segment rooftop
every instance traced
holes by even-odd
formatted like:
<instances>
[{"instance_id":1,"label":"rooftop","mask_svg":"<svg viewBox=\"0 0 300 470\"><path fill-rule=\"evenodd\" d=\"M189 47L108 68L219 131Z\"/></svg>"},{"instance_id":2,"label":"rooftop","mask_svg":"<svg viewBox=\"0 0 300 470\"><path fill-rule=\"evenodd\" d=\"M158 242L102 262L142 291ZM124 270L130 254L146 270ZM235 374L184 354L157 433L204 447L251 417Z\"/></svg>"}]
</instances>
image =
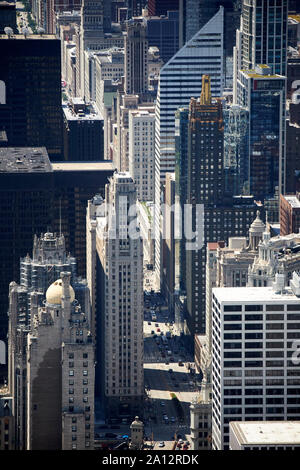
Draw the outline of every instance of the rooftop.
<instances>
[{"instance_id":1,"label":"rooftop","mask_svg":"<svg viewBox=\"0 0 300 470\"><path fill-rule=\"evenodd\" d=\"M84 121L82 120L90 121L103 120L101 113L97 109L92 103L86 103L80 98L72 98L71 102L63 102L62 107L65 115L68 121L79 121L77 120Z\"/></svg>"},{"instance_id":2,"label":"rooftop","mask_svg":"<svg viewBox=\"0 0 300 470\"><path fill-rule=\"evenodd\" d=\"M268 301L269 302L299 302L299 297L296 296L289 287L286 287L283 293L276 293L272 287L224 287L222 288L213 288L213 293L217 298L219 302L223 302L233 304L240 304L245 302L250 303L256 303Z\"/></svg>"},{"instance_id":3,"label":"rooftop","mask_svg":"<svg viewBox=\"0 0 300 470\"><path fill-rule=\"evenodd\" d=\"M48 155L47 151L45 147L9 147L5 148L0 148L0 173L23 173L46 172L52 172L51 164Z\"/></svg>"},{"instance_id":4,"label":"rooftop","mask_svg":"<svg viewBox=\"0 0 300 470\"><path fill-rule=\"evenodd\" d=\"M290 204L292 208L300 208L300 202L296 195L284 195L283 198Z\"/></svg>"},{"instance_id":5,"label":"rooftop","mask_svg":"<svg viewBox=\"0 0 300 470\"><path fill-rule=\"evenodd\" d=\"M101 161L97 162L95 161L91 162L87 161L77 162L64 162L52 163L53 171L59 172L60 171L114 171L115 167L112 161L107 160L105 161Z\"/></svg>"},{"instance_id":6,"label":"rooftop","mask_svg":"<svg viewBox=\"0 0 300 470\"><path fill-rule=\"evenodd\" d=\"M253 445L273 445L271 444L285 445L300 444L300 421L251 421L246 422L234 422L230 423L231 428L238 440L240 444Z\"/></svg>"}]
</instances>

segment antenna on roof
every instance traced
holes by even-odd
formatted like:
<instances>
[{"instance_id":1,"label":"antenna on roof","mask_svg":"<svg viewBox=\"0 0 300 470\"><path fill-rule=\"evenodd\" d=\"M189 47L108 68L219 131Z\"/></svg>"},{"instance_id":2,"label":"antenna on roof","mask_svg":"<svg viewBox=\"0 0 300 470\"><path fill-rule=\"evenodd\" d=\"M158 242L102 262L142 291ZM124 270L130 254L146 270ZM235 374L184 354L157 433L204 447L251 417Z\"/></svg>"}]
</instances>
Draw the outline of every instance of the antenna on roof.
<instances>
[{"instance_id":1,"label":"antenna on roof","mask_svg":"<svg viewBox=\"0 0 300 470\"><path fill-rule=\"evenodd\" d=\"M4 30L5 34L9 37L7 38L11 38L11 37L13 34L13 29L10 27L5 27Z\"/></svg>"}]
</instances>

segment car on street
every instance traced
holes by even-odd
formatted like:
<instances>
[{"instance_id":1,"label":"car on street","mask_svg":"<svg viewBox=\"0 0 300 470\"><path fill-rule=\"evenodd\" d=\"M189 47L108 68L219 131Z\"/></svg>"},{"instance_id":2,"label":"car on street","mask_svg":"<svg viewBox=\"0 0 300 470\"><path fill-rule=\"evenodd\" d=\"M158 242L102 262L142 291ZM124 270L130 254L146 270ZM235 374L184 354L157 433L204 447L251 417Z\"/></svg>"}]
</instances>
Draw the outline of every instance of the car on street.
<instances>
[{"instance_id":1,"label":"car on street","mask_svg":"<svg viewBox=\"0 0 300 470\"><path fill-rule=\"evenodd\" d=\"M152 335L156 333L155 332L153 329L151 332Z\"/></svg>"},{"instance_id":2,"label":"car on street","mask_svg":"<svg viewBox=\"0 0 300 470\"><path fill-rule=\"evenodd\" d=\"M159 443L159 447L164 447L165 445L165 443L163 441Z\"/></svg>"},{"instance_id":3,"label":"car on street","mask_svg":"<svg viewBox=\"0 0 300 470\"><path fill-rule=\"evenodd\" d=\"M165 406L165 402L161 401L160 404L161 406Z\"/></svg>"},{"instance_id":4,"label":"car on street","mask_svg":"<svg viewBox=\"0 0 300 470\"><path fill-rule=\"evenodd\" d=\"M151 323L152 322L148 321L148 325L151 325Z\"/></svg>"},{"instance_id":5,"label":"car on street","mask_svg":"<svg viewBox=\"0 0 300 470\"><path fill-rule=\"evenodd\" d=\"M157 328L157 332L161 332L160 328Z\"/></svg>"},{"instance_id":6,"label":"car on street","mask_svg":"<svg viewBox=\"0 0 300 470\"><path fill-rule=\"evenodd\" d=\"M155 323L155 327L159 327L159 324L157 323Z\"/></svg>"},{"instance_id":7,"label":"car on street","mask_svg":"<svg viewBox=\"0 0 300 470\"><path fill-rule=\"evenodd\" d=\"M175 423L176 420L175 417L171 417L170 419L172 423Z\"/></svg>"}]
</instances>

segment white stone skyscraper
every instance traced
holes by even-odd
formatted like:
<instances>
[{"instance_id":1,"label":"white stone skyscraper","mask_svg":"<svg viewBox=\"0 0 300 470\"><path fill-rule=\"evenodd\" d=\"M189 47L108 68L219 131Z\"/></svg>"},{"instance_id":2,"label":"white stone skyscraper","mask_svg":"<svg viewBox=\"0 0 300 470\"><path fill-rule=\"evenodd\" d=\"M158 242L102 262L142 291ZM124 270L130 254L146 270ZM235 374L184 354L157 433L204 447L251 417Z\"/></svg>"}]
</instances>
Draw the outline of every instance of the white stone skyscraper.
<instances>
[{"instance_id":1,"label":"white stone skyscraper","mask_svg":"<svg viewBox=\"0 0 300 470\"><path fill-rule=\"evenodd\" d=\"M294 273L289 287L285 286L284 275L277 274L272 287L240 287L214 288L212 299L212 409L212 444L213 450L229 449L229 423L233 421L263 421L270 420L279 421L294 420L299 421L300 417L299 397L300 391L300 368L297 350L300 338L300 304L299 300L300 290L300 279L298 274Z\"/></svg>"},{"instance_id":2,"label":"white stone skyscraper","mask_svg":"<svg viewBox=\"0 0 300 470\"><path fill-rule=\"evenodd\" d=\"M144 393L143 368L143 245L135 213L137 196L135 185L129 173L115 173L106 187L105 202L99 195L89 202L87 216L87 276L92 298L92 316L95 320L97 341L96 360L96 395L104 406L106 416L115 416L129 417L140 412Z\"/></svg>"},{"instance_id":3,"label":"white stone skyscraper","mask_svg":"<svg viewBox=\"0 0 300 470\"><path fill-rule=\"evenodd\" d=\"M166 172L174 172L175 168L175 113L178 108L189 104L191 97L199 97L201 93L203 75L209 75L211 80L211 92L213 97L221 97L223 90L223 58L224 54L223 41L224 14L222 6L219 11L168 61L160 71L160 75L156 107L155 140L155 215L154 219L155 241L155 267L157 280L159 280L161 268L160 239L160 218L161 184L164 184Z\"/></svg>"}]
</instances>

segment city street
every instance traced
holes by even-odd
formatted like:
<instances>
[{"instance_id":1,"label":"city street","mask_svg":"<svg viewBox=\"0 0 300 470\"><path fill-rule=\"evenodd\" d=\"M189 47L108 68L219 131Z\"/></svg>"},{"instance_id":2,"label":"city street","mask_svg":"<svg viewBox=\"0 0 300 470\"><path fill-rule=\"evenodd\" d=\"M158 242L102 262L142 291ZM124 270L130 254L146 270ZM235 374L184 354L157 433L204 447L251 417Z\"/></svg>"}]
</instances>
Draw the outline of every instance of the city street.
<instances>
[{"instance_id":1,"label":"city street","mask_svg":"<svg viewBox=\"0 0 300 470\"><path fill-rule=\"evenodd\" d=\"M145 297L149 308L145 308L144 329L144 368L145 386L147 397L145 404L145 434L150 440L153 434L154 441L169 441L177 437L187 441L190 430L190 414L189 407L192 400L199 391L199 384L194 373L194 364L191 357L186 354L180 337L177 332L174 324L170 323L168 309L162 305L158 306L160 297L153 295ZM181 404L183 412L182 419L178 414L171 394L175 394ZM152 314L155 310L156 321L152 321Z\"/></svg>"}]
</instances>

